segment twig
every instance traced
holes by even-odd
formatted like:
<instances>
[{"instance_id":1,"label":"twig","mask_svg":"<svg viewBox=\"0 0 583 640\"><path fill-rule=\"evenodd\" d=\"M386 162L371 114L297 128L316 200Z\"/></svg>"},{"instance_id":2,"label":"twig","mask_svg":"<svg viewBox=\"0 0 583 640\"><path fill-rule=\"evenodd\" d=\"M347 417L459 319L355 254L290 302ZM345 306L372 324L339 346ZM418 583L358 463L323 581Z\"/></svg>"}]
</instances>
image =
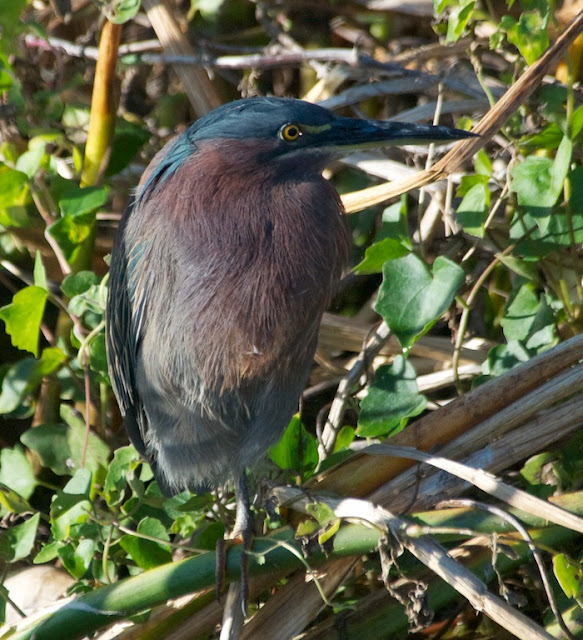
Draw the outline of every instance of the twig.
<instances>
[{"instance_id":1,"label":"twig","mask_svg":"<svg viewBox=\"0 0 583 640\"><path fill-rule=\"evenodd\" d=\"M25 34L24 41L28 47L46 50L61 50L73 57L86 58L92 60L97 60L99 53L98 47L79 44L60 38L52 36L46 38L42 38L34 34ZM123 44L119 45L119 54L120 56L138 53L154 49L158 50L163 47L157 39L133 43Z\"/></svg>"},{"instance_id":2,"label":"twig","mask_svg":"<svg viewBox=\"0 0 583 640\"><path fill-rule=\"evenodd\" d=\"M175 64L190 65L229 70L241 70L250 68L265 69L284 66L295 66L311 61L347 64L351 68L370 69L382 72L401 75L418 75L418 71L411 71L398 62L385 62L379 61L355 48L335 48L303 49L291 51L275 47L259 53L236 55L212 56L207 53L197 54L183 54L149 53L153 49L159 49L163 47L157 39L120 45L119 55L137 55L137 62L151 65L160 64ZM76 44L64 39L51 36L44 39L32 34L28 34L23 38L28 47L49 50L61 50L73 57L82 57L92 60L98 60L98 48Z\"/></svg>"},{"instance_id":3,"label":"twig","mask_svg":"<svg viewBox=\"0 0 583 640\"><path fill-rule=\"evenodd\" d=\"M326 458L333 450L338 432L342 426L342 422L345 411L346 402L351 392L365 371L367 363L374 359L391 335L388 325L383 321L368 341L350 370L339 384L318 446L319 458L318 469Z\"/></svg>"},{"instance_id":4,"label":"twig","mask_svg":"<svg viewBox=\"0 0 583 640\"><path fill-rule=\"evenodd\" d=\"M328 505L338 518L362 521L373 525L384 531L391 530L407 550L466 598L475 609L482 612L513 634L524 640L552 640L552 636L520 612L515 610L500 598L489 593L486 585L467 569L455 560L436 542L428 536L414 538L407 535L408 522L390 512L367 501L352 498L340 499L318 496L318 500ZM303 491L289 487L277 487L274 491L281 504L307 513L309 504L313 503L313 499L308 499Z\"/></svg>"},{"instance_id":5,"label":"twig","mask_svg":"<svg viewBox=\"0 0 583 640\"><path fill-rule=\"evenodd\" d=\"M238 581L230 583L225 602L224 610L221 627L220 640L238 640L244 622L244 618L241 606L241 582Z\"/></svg>"},{"instance_id":6,"label":"twig","mask_svg":"<svg viewBox=\"0 0 583 640\"><path fill-rule=\"evenodd\" d=\"M473 303L482 286L490 274L503 257L513 252L516 244L511 244L502 252L494 258L478 278L464 303L456 337L452 361L452 366L454 373L454 380L459 393L461 394L463 390L460 385L460 381L458 373L460 354L461 348L469 320L469 314L472 308Z\"/></svg>"}]
</instances>

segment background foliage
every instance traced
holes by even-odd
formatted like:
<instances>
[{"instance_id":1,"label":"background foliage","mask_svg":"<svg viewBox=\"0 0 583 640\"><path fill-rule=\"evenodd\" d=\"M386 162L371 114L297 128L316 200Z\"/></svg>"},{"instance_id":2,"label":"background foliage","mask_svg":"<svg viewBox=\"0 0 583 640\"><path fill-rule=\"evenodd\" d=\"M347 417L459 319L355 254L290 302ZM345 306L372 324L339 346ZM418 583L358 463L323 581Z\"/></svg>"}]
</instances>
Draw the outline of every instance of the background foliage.
<instances>
[{"instance_id":1,"label":"background foliage","mask_svg":"<svg viewBox=\"0 0 583 640\"><path fill-rule=\"evenodd\" d=\"M149 20L138 2L76 3L14 0L0 4L0 395L2 419L0 462L0 553L5 577L18 567L50 563L71 575L70 593L83 593L214 548L232 517L231 493L161 497L150 470L127 442L108 378L104 336L107 260L116 224L142 171L158 149L196 116L170 64L161 58ZM583 95L580 91L579 40L555 70L464 171L437 187L350 215L354 263L324 323L318 357L302 409L255 475L276 482L304 483L349 454L356 444L395 435L416 418L581 332L582 315L583 168L580 144L583 127ZM306 97L354 114L377 118L431 119L468 129L541 56L576 9L540 0L513 3L446 0L393 7L363 2L253 3L237 0L174 2L171 9L210 71L213 87L222 102L242 96L271 94ZM94 71L94 53L105 18L124 27L113 96L120 96L110 154L104 155L94 185L82 177ZM571 510L582 509L583 456L579 417L574 419L569 434L542 451L535 449L505 470L506 479L540 497L572 493ZM430 166L433 151L396 150L332 166L328 176L342 193L360 189L389 173ZM399 341L381 352L349 388L328 460L319 459L319 438L336 389L380 317ZM560 609L572 617L574 634L583 637L581 538L547 542L554 572L553 587ZM385 593L378 554L365 555L312 627L314 633L344 611ZM550 633L558 634L536 578L522 556L498 579L505 596ZM435 624L422 633L427 637L502 638L500 630L454 597L435 610ZM339 531L340 521L321 504L299 530L304 537L316 532L323 547ZM367 609L362 616L369 637L386 637L386 624L376 631L374 615ZM488 530L475 512L466 526L446 520L434 525ZM405 560L395 575L419 576L419 567ZM301 60L285 66L274 55L296 53ZM267 519L266 533L279 527L286 513ZM351 66L342 61L355 47L363 56ZM443 542L451 547L461 539L450 532ZM255 605L270 599L270 590L256 597ZM392 637L408 633L403 623Z\"/></svg>"}]
</instances>

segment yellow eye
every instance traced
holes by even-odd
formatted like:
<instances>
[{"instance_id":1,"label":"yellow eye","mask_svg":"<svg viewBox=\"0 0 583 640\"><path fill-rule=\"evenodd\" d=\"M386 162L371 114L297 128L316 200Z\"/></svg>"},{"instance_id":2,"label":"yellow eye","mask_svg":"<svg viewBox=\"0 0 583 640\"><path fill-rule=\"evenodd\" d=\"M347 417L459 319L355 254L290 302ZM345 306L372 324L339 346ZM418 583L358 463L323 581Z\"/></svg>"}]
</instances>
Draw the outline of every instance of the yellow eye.
<instances>
[{"instance_id":1,"label":"yellow eye","mask_svg":"<svg viewBox=\"0 0 583 640\"><path fill-rule=\"evenodd\" d=\"M300 129L297 125L293 124L284 125L280 131L280 136L282 140L290 142L296 140L300 137L302 133Z\"/></svg>"}]
</instances>

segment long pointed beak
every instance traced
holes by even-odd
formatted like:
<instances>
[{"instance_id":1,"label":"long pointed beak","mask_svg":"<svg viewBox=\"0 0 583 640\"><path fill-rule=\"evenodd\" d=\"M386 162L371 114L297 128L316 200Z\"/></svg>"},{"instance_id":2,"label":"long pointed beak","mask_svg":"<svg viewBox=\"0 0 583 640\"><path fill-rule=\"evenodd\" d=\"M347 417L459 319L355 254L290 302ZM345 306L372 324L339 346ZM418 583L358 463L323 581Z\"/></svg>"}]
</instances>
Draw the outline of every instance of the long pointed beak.
<instances>
[{"instance_id":1,"label":"long pointed beak","mask_svg":"<svg viewBox=\"0 0 583 640\"><path fill-rule=\"evenodd\" d=\"M373 121L339 117L333 122L331 127L322 137L321 143L326 146L333 147L343 151L390 145L427 144L434 142L446 142L459 140L476 136L477 135L463 130L442 126L425 125L387 121Z\"/></svg>"}]
</instances>

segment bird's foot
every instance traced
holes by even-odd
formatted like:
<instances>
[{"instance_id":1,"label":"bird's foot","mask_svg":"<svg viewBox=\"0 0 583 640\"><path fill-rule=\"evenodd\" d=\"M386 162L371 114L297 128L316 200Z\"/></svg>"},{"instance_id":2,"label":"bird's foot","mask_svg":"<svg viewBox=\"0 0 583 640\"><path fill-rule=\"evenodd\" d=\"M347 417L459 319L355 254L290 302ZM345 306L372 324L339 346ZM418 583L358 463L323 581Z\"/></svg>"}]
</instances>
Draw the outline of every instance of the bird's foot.
<instances>
[{"instance_id":1,"label":"bird's foot","mask_svg":"<svg viewBox=\"0 0 583 640\"><path fill-rule=\"evenodd\" d=\"M220 603L222 595L225 593L226 571L226 563L227 555L230 549L235 546L242 545L240 564L241 578L240 576L241 588L241 607L246 615L249 591L248 584L248 573L249 561L247 553L251 548L252 540L253 537L251 531L244 531L233 537L222 538L217 541L216 548L216 589L217 599Z\"/></svg>"}]
</instances>

